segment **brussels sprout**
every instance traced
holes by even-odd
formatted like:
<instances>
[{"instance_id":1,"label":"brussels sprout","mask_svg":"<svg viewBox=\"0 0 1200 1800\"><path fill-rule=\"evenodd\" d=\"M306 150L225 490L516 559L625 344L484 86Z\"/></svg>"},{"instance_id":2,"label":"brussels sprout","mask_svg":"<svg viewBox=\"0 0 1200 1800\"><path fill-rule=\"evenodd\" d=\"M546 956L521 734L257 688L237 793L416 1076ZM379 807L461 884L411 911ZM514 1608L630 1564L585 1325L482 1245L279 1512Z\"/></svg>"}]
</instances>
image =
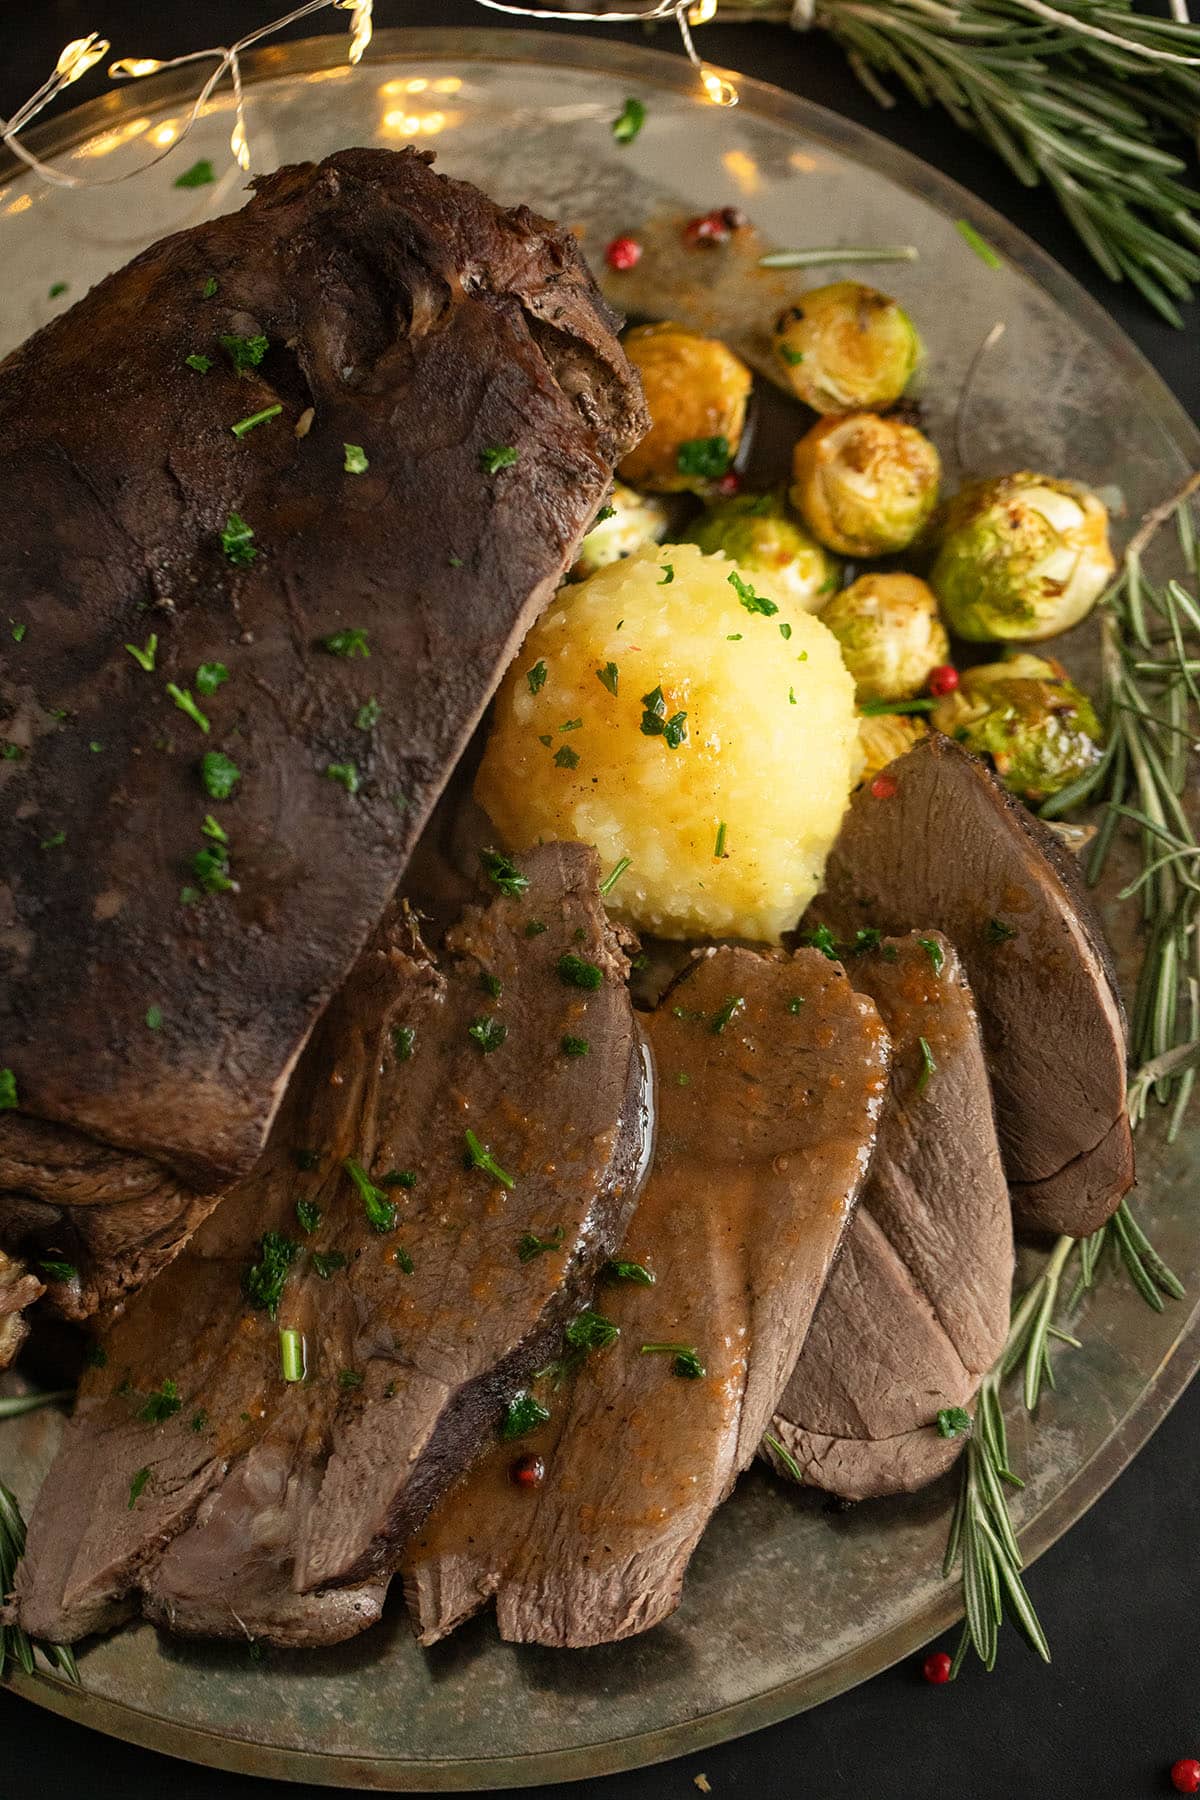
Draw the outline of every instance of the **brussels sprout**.
<instances>
[{"instance_id":1,"label":"brussels sprout","mask_svg":"<svg viewBox=\"0 0 1200 1800\"><path fill-rule=\"evenodd\" d=\"M1099 499L1082 485L1025 471L969 485L947 507L938 532L939 544L930 578L953 632L972 641L1019 639L1037 642L1073 627L1092 609L1116 567L1107 536L1107 511Z\"/></svg>"},{"instance_id":2,"label":"brussels sprout","mask_svg":"<svg viewBox=\"0 0 1200 1800\"><path fill-rule=\"evenodd\" d=\"M857 701L902 701L922 692L932 670L948 661L949 641L938 614L936 598L924 581L903 573L867 573L835 597L826 608L821 619L839 641L845 665L855 680Z\"/></svg>"},{"instance_id":3,"label":"brussels sprout","mask_svg":"<svg viewBox=\"0 0 1200 1800\"><path fill-rule=\"evenodd\" d=\"M1102 754L1103 733L1090 699L1068 677L1058 662L1019 652L998 663L982 665L962 673L959 689L938 702L931 723L975 752L990 757L1005 787L1029 801L1040 803L1094 766Z\"/></svg>"},{"instance_id":4,"label":"brussels sprout","mask_svg":"<svg viewBox=\"0 0 1200 1800\"><path fill-rule=\"evenodd\" d=\"M781 314L773 329L774 350L797 397L822 414L889 407L899 399L920 361L923 345L911 321L895 300L862 284L846 281L812 290Z\"/></svg>"},{"instance_id":5,"label":"brussels sprout","mask_svg":"<svg viewBox=\"0 0 1200 1800\"><path fill-rule=\"evenodd\" d=\"M612 563L621 560L646 543L660 541L666 536L669 520L666 504L654 498L643 496L621 483L615 482L609 498L609 516L602 518L583 539L572 574L581 579Z\"/></svg>"},{"instance_id":6,"label":"brussels sprout","mask_svg":"<svg viewBox=\"0 0 1200 1800\"><path fill-rule=\"evenodd\" d=\"M789 600L807 612L819 612L836 590L840 576L837 563L793 518L781 493L741 495L714 503L689 529L684 539L698 545L705 553L723 552L743 570L769 576L771 593L780 600Z\"/></svg>"},{"instance_id":7,"label":"brussels sprout","mask_svg":"<svg viewBox=\"0 0 1200 1800\"><path fill-rule=\"evenodd\" d=\"M848 556L867 557L891 553L907 547L924 527L937 502L941 460L933 444L913 426L871 412L821 420L794 446L791 499L816 537L829 548Z\"/></svg>"},{"instance_id":8,"label":"brussels sprout","mask_svg":"<svg viewBox=\"0 0 1200 1800\"><path fill-rule=\"evenodd\" d=\"M862 766L857 780L860 786L914 746L927 732L927 726L921 718L895 714L859 717L859 749Z\"/></svg>"},{"instance_id":9,"label":"brussels sprout","mask_svg":"<svg viewBox=\"0 0 1200 1800\"><path fill-rule=\"evenodd\" d=\"M711 481L726 473L741 441L752 380L748 367L720 341L669 322L634 329L625 336L624 349L640 375L651 420L650 430L620 464L620 476L632 485L658 492L705 491Z\"/></svg>"}]
</instances>

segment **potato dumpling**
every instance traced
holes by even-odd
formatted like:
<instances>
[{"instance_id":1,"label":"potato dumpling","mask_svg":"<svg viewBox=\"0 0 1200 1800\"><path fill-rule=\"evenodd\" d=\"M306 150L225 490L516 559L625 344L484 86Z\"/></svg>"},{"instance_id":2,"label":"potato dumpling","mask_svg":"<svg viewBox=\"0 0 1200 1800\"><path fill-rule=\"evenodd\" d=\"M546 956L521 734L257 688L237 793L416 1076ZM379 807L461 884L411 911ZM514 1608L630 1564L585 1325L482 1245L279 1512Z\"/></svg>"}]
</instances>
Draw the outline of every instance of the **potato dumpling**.
<instances>
[{"instance_id":1,"label":"potato dumpling","mask_svg":"<svg viewBox=\"0 0 1200 1800\"><path fill-rule=\"evenodd\" d=\"M752 380L748 367L718 339L709 338L675 323L667 322L633 329L623 338L624 348L642 380L652 427L618 467L622 481L656 492L704 491L712 480L724 474L741 441Z\"/></svg>"},{"instance_id":2,"label":"potato dumpling","mask_svg":"<svg viewBox=\"0 0 1200 1800\"><path fill-rule=\"evenodd\" d=\"M771 595L763 576L748 577L721 554L707 555L691 544L644 548L560 594L531 632L501 687L475 793L508 849L521 850L543 839L576 839L597 846L607 871L630 859L607 896L610 908L640 929L673 938L741 937L772 942L795 923L818 888L859 762L853 685L832 634L802 607Z\"/></svg>"},{"instance_id":3,"label":"potato dumpling","mask_svg":"<svg viewBox=\"0 0 1200 1800\"><path fill-rule=\"evenodd\" d=\"M901 397L923 354L921 341L909 317L894 299L862 284L848 280L811 290L781 314L773 329L774 350L797 397L822 414L890 407Z\"/></svg>"},{"instance_id":4,"label":"potato dumpling","mask_svg":"<svg viewBox=\"0 0 1200 1800\"><path fill-rule=\"evenodd\" d=\"M938 500L941 466L937 448L916 427L870 412L820 420L794 447L791 500L812 533L827 547L845 556L868 557L890 554L906 548L928 523Z\"/></svg>"}]
</instances>

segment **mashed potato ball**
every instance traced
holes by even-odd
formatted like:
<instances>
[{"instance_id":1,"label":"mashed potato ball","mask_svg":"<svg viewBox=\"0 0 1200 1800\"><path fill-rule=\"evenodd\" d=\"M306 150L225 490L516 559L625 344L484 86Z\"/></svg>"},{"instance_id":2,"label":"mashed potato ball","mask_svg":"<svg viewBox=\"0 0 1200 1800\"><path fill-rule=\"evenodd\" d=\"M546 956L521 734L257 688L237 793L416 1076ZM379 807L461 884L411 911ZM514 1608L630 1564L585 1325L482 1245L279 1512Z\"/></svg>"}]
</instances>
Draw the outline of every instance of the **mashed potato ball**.
<instances>
[{"instance_id":1,"label":"mashed potato ball","mask_svg":"<svg viewBox=\"0 0 1200 1800\"><path fill-rule=\"evenodd\" d=\"M722 554L706 555L692 545L650 545L559 594L529 635L501 687L475 792L507 848L518 851L546 839L573 839L596 845L608 871L629 859L607 896L610 909L640 929L673 938L735 936L772 942L795 923L821 883L825 861L844 813L858 759L854 686L834 637L818 619L772 593L762 575L747 576Z\"/></svg>"}]
</instances>

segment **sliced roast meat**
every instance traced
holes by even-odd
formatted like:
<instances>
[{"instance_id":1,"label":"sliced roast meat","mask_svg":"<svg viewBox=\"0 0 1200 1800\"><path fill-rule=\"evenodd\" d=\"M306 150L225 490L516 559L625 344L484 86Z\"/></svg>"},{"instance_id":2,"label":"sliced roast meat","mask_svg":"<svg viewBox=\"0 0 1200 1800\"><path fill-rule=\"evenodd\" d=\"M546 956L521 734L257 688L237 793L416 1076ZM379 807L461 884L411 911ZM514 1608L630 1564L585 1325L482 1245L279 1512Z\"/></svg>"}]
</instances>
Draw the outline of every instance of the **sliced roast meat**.
<instances>
[{"instance_id":1,"label":"sliced roast meat","mask_svg":"<svg viewBox=\"0 0 1200 1800\"><path fill-rule=\"evenodd\" d=\"M936 1418L942 1408L967 1407L1003 1348L1008 1327L1013 1263L1011 1210L995 1129L986 1063L972 998L957 954L946 939L934 931L887 940L855 957L850 967L853 984L873 998L893 1040L892 1072L874 1157L858 1211L765 1441L765 1453L779 1472L852 1500L919 1488L940 1474L956 1457L964 1439L939 1435Z\"/></svg>"},{"instance_id":2,"label":"sliced roast meat","mask_svg":"<svg viewBox=\"0 0 1200 1800\"><path fill-rule=\"evenodd\" d=\"M658 1073L658 1134L655 1161L613 1274L629 1277L601 1283L593 1308L621 1335L586 1356L572 1378L556 1387L553 1374L532 1390L551 1415L539 1432L494 1447L462 1487L450 1494L405 1557L405 1585L423 1642L434 1642L495 1595L501 1635L514 1641L573 1646L610 1642L648 1629L675 1610L686 1567L709 1519L754 1455L809 1325L866 1170L886 1082L889 1042L872 1002L853 993L843 971L812 950L788 959L724 948L695 959L648 1022ZM512 1480L514 1457L541 1456L545 1482L529 1488ZM582 1343L612 1335L585 1324Z\"/></svg>"},{"instance_id":3,"label":"sliced roast meat","mask_svg":"<svg viewBox=\"0 0 1200 1800\"><path fill-rule=\"evenodd\" d=\"M0 567L5 612L21 630L0 663L0 736L24 753L0 762L0 1061L14 1071L21 1111L161 1162L201 1190L216 1190L251 1170L309 1030L378 922L429 811L518 642L561 576L645 418L639 390L571 233L432 172L427 154L353 149L262 178L245 209L167 238L98 286L0 365L0 455L7 473Z\"/></svg>"},{"instance_id":4,"label":"sliced roast meat","mask_svg":"<svg viewBox=\"0 0 1200 1800\"><path fill-rule=\"evenodd\" d=\"M827 868L825 892L813 910L843 936L867 927L894 933L939 926L958 948L978 1006L995 1100L1000 1143L1019 1224L1035 1230L1085 1236L1108 1219L1133 1181L1133 1154L1126 1109L1124 1021L1111 962L1085 890L1063 848L991 775L983 763L945 737L933 733L856 794Z\"/></svg>"},{"instance_id":5,"label":"sliced roast meat","mask_svg":"<svg viewBox=\"0 0 1200 1800\"><path fill-rule=\"evenodd\" d=\"M451 931L441 967L427 955L407 914L361 960L307 1048L261 1166L218 1206L177 1261L135 1299L103 1341L105 1368L87 1372L77 1412L36 1505L17 1586L21 1616L35 1635L62 1641L108 1625L136 1604L179 1631L328 1643L373 1621L396 1550L495 1428L512 1391L548 1358L625 1227L649 1153L649 1063L625 987L626 960L599 898L597 857L581 847L552 845L492 866L502 890ZM292 1345L304 1359L305 1381L284 1380L281 1357Z\"/></svg>"}]
</instances>

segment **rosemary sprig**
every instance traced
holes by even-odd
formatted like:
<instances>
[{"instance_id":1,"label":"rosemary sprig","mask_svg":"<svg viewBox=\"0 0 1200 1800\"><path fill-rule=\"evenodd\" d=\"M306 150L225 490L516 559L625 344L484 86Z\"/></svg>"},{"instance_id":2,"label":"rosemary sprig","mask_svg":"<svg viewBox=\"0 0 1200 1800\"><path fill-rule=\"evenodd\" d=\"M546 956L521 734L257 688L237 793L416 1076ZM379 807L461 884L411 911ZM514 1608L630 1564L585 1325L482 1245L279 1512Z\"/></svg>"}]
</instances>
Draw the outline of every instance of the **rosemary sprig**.
<instances>
[{"instance_id":1,"label":"rosemary sprig","mask_svg":"<svg viewBox=\"0 0 1200 1800\"><path fill-rule=\"evenodd\" d=\"M14 1494L0 1481L0 1604L11 1589L17 1568L24 1551L26 1534L25 1523ZM0 1625L0 1680L10 1659L28 1675L35 1670L34 1644L20 1625ZM79 1675L75 1657L69 1646L38 1645L52 1665L66 1680L79 1685Z\"/></svg>"},{"instance_id":2,"label":"rosemary sprig","mask_svg":"<svg viewBox=\"0 0 1200 1800\"><path fill-rule=\"evenodd\" d=\"M925 107L940 106L959 127L988 142L1025 186L1047 185L1096 263L1115 281L1129 279L1163 318L1182 326L1177 301L1190 299L1200 275L1200 194L1184 180L1200 107L1200 81L1194 25L1135 13L1127 0L943 0L816 0L815 21L838 39L863 85L885 107L895 103L886 82L899 82Z\"/></svg>"}]
</instances>

